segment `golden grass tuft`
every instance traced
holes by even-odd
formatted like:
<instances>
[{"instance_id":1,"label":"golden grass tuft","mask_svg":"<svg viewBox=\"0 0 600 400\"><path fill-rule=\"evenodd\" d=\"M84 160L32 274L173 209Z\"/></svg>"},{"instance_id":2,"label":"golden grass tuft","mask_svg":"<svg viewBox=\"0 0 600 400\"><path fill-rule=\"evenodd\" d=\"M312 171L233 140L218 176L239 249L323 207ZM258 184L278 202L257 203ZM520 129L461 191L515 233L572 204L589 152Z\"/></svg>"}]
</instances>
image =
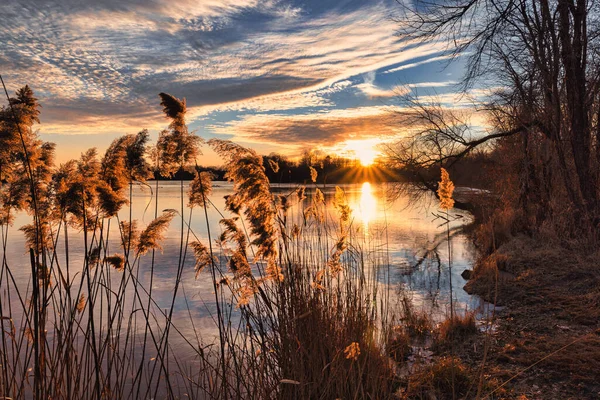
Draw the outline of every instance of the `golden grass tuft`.
<instances>
[{"instance_id":1,"label":"golden grass tuft","mask_svg":"<svg viewBox=\"0 0 600 400\"><path fill-rule=\"evenodd\" d=\"M279 398L391 398L396 385L393 369L383 348L379 346L370 312L363 296L367 294L356 292L352 289L344 294L328 286L320 290L315 290L300 270L295 272L282 286L291 304L282 304L279 313L279 323L277 327L277 343L275 355L281 373L281 377L299 382L299 385L285 385L280 388Z\"/></svg>"},{"instance_id":2,"label":"golden grass tuft","mask_svg":"<svg viewBox=\"0 0 600 400\"><path fill-rule=\"evenodd\" d=\"M477 334L479 331L476 324L475 312L471 311L461 315L455 312L452 318L448 318L441 322L437 328L434 337L434 346L440 348L449 348L452 341L459 342L464 341L465 339Z\"/></svg>"},{"instance_id":3,"label":"golden grass tuft","mask_svg":"<svg viewBox=\"0 0 600 400\"><path fill-rule=\"evenodd\" d=\"M409 376L408 386L406 394L410 399L428 400L433 398L440 400L453 400L453 387L456 399L474 397L476 389L476 382L477 376L457 358L447 357L438 358L431 366L426 366Z\"/></svg>"}]
</instances>

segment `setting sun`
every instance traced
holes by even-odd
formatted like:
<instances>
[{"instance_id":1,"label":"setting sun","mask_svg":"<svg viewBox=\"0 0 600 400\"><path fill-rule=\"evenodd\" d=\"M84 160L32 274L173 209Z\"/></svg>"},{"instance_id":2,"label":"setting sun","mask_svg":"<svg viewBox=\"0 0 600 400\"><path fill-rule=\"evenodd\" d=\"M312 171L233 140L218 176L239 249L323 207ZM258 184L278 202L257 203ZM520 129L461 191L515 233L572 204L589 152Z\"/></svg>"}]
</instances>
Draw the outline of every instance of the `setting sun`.
<instances>
[{"instance_id":1,"label":"setting sun","mask_svg":"<svg viewBox=\"0 0 600 400\"><path fill-rule=\"evenodd\" d=\"M345 150L351 153L356 158L360 161L361 165L366 166L364 167L370 166L374 163L375 159L381 154L375 147L381 142L377 139L367 139L365 140L346 141L345 146Z\"/></svg>"}]
</instances>

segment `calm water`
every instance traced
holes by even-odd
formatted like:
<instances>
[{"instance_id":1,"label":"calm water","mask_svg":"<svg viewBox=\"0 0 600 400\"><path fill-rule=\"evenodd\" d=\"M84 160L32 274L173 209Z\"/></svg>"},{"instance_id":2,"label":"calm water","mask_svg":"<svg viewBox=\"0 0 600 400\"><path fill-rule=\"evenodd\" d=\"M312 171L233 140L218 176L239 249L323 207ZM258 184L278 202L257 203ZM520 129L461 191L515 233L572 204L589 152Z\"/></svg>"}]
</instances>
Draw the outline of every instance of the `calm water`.
<instances>
[{"instance_id":1,"label":"calm water","mask_svg":"<svg viewBox=\"0 0 600 400\"><path fill-rule=\"evenodd\" d=\"M431 311L438 316L446 315L449 299L448 252L445 225L436 215L439 211L433 197L427 197L412 206L405 197L390 201L386 195L386 185L366 184L342 185L352 212L352 226L356 235L361 235L357 242L365 252L367 261L372 263L380 284L392 287L394 291L400 287L411 296L416 305ZM215 335L215 323L212 316L215 310L214 296L210 275L207 270L195 277L193 254L186 254L183 282L175 302L175 323L181 334L172 334L170 342L176 343L184 336L191 337L194 332L207 339ZM179 257L181 218L175 217L162 243L163 251L156 254L155 273L152 289L153 296L162 310L170 307ZM471 297L462 290L465 282L460 275L465 268L470 268L474 254L468 238L461 234L453 234L451 241L452 263L452 280L458 309L472 309L478 305L478 300ZM30 222L28 215L19 215L8 233L7 261L21 290L27 291L31 276L23 234L16 228ZM143 227L153 219L155 206L154 187L152 182L152 190L146 187L138 186L134 188L131 215ZM213 240L221 231L218 221L222 218L218 208L226 217L224 196L231 193L232 185L226 182L215 182L210 200L214 206L208 209L208 222ZM180 187L178 182L160 182L158 210L181 208ZM186 208L184 214L193 231L190 241L196 236L204 243L208 243L208 231L203 209L192 210ZM71 274L76 274L83 261L83 236L71 228L69 235ZM335 186L318 186L325 194L328 218L335 219L337 214L333 205ZM139 264L139 279L148 288L150 280L150 256L146 255ZM118 233L116 221L111 223L108 253L118 252ZM451 229L469 221L469 215L451 212ZM285 195L295 190L297 186L274 185L273 192ZM130 209L126 208L119 215L120 220L129 220ZM309 185L306 192L308 203L316 188ZM296 204L289 212L298 214L302 204ZM63 247L58 245L58 260L63 256ZM118 272L112 272L116 283L120 278ZM2 288L2 295L6 302L6 290Z\"/></svg>"}]
</instances>

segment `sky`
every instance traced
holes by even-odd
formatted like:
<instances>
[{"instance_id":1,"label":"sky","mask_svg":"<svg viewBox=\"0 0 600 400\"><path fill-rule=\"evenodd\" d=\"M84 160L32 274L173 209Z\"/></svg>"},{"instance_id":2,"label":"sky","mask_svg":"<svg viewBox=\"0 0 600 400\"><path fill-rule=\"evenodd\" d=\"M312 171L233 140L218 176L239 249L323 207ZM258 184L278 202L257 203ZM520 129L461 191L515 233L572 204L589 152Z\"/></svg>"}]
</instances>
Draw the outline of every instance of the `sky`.
<instances>
[{"instance_id":1,"label":"sky","mask_svg":"<svg viewBox=\"0 0 600 400\"><path fill-rule=\"evenodd\" d=\"M97 147L101 152L118 136L149 129L154 139L168 124L161 111L158 93L165 92L187 100L189 129L205 139L218 138L231 140L266 154L274 152L296 157L309 148L342 154L350 148L400 137L404 132L396 111L398 96L410 92L440 96L452 104L462 73L460 58L449 65L444 44L439 42L418 43L396 35L401 23L401 6L394 0L6 0L0 3L0 71L11 93L25 84L30 85L42 104L41 124L36 127L44 140L56 142L58 162L78 157L88 147ZM205 146L200 164L217 165L221 161Z\"/></svg>"}]
</instances>

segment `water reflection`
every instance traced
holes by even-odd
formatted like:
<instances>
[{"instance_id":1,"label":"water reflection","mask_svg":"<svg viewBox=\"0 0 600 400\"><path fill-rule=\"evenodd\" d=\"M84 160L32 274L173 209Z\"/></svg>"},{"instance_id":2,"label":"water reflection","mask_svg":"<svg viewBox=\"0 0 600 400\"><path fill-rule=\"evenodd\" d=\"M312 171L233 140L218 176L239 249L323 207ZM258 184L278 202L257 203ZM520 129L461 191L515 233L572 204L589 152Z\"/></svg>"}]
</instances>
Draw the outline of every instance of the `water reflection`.
<instances>
[{"instance_id":1,"label":"water reflection","mask_svg":"<svg viewBox=\"0 0 600 400\"><path fill-rule=\"evenodd\" d=\"M402 284L412 294L416 303L436 310L440 314L444 314L449 300L448 260L444 228L440 228L433 215L438 209L430 199L409 207L407 199L403 198L388 203L385 185L367 183L341 186L346 194L348 203L352 209L353 224L359 225L361 231L365 233L366 241L358 243L364 251L365 259L376 271L375 278L383 285L390 285L395 288ZM176 298L174 319L182 334L191 337L198 331L208 338L214 330L213 316L215 307L212 283L209 274L201 274L195 279L193 255L188 254L185 258L185 265L182 276L187 298L180 295ZM157 252L152 288L157 308L170 308L179 256L181 218L175 218L169 227L163 243L164 252ZM457 307L475 307L472 299L461 289L465 283L459 273L472 266L473 256L469 239L459 232L451 234L453 261L452 278ZM6 250L7 262L14 266L14 278L25 291L31 279L30 268L16 268L21 265L25 251L23 232L12 228L9 233L9 246ZM152 220L155 199L147 188L138 187L134 190L132 217L144 226ZM179 208L179 182L160 182L159 187L160 196L158 209ZM204 243L209 242L204 213L185 209L184 213L196 236ZM72 231L69 239L71 250L71 265L83 265L83 245L81 232ZM232 184L223 182L215 182L210 201L222 212L225 208L224 196L231 194ZM324 195L327 220L335 219L338 213L334 205L335 185L319 186ZM150 257L139 260L139 281L146 287L150 287ZM208 211L208 222L213 238L222 232L218 222L222 217L217 210L211 207ZM308 186L306 193L308 197L303 204L294 205L289 214L300 216L299 208L310 206L317 186ZM117 223L110 226L110 251L118 251L120 238ZM284 185L273 185L274 192L287 195L294 192L296 186ZM29 222L30 216L19 214L15 223L16 228ZM129 210L125 209L119 214L122 220L129 219ZM120 275L114 273L115 285L119 283ZM462 221L451 224L452 233L457 226ZM59 258L63 257L62 249L58 249ZM173 336L173 344L177 346L177 338ZM193 316L193 326L190 320L189 315Z\"/></svg>"},{"instance_id":2,"label":"water reflection","mask_svg":"<svg viewBox=\"0 0 600 400\"><path fill-rule=\"evenodd\" d=\"M377 218L378 204L377 199L374 194L371 184L368 181L362 184L360 191L360 197L358 202L353 204L352 208L355 216L363 223L364 233L369 234L369 223Z\"/></svg>"}]
</instances>

